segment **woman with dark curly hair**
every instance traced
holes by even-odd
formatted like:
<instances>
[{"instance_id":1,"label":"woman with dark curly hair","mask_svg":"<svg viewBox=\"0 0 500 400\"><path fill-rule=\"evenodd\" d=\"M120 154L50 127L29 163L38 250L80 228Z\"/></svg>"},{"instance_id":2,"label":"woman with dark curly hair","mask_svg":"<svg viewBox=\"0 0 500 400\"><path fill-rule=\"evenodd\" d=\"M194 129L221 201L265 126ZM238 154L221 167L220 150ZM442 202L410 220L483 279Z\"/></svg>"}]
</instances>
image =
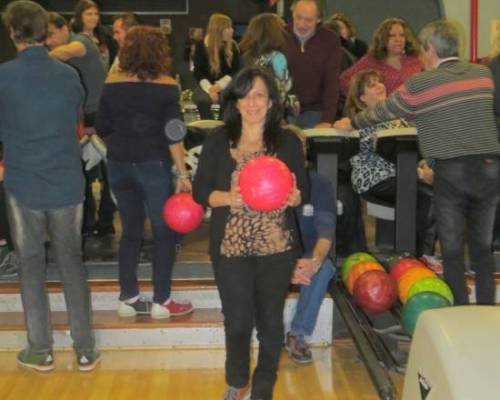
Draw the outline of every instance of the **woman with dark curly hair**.
<instances>
[{"instance_id":1,"label":"woman with dark curly hair","mask_svg":"<svg viewBox=\"0 0 500 400\"><path fill-rule=\"evenodd\" d=\"M191 191L191 183L184 164L184 148L182 140L186 129L179 119L179 89L174 79L168 75L170 66L170 49L164 34L159 28L137 26L129 29L119 56L120 64L118 72L109 75L102 94L96 127L98 134L108 140L108 169L110 185L116 197L122 224L122 232L119 253L120 302L118 312L120 316L131 316L150 313L152 318L164 318L190 313L193 309L191 303L174 301L170 295L171 278L175 255L175 243L174 232L167 227L162 218L162 207L172 192L173 185L171 171L173 162L179 172L176 191ZM146 216L150 219L153 236L153 252L152 256L154 293L152 302L140 297L136 273L142 241L144 220Z\"/></svg>"},{"instance_id":2,"label":"woman with dark curly hair","mask_svg":"<svg viewBox=\"0 0 500 400\"><path fill-rule=\"evenodd\" d=\"M354 74L362 70L369 69L374 69L381 72L383 76L388 95L396 89L409 77L423 69L423 64L419 58L420 46L409 26L402 18L388 18L381 23L374 34L367 54L364 56L352 66L341 74L340 78L341 90L344 95L347 95L350 80Z\"/></svg>"},{"instance_id":3,"label":"woman with dark curly hair","mask_svg":"<svg viewBox=\"0 0 500 400\"><path fill-rule=\"evenodd\" d=\"M193 187L195 200L206 206L212 207L210 226L210 254L214 267L215 277L222 303L227 351L225 369L228 387L223 398L227 400L239 400L249 398L271 400L284 336L283 310L293 269L300 252L293 210L308 193L307 174L305 168L305 158L299 138L292 132L280 127L283 114L278 90L274 78L263 68L247 67L234 77L225 94L224 127L210 135L205 141ZM277 210L266 212L254 210L243 203L238 183L241 168L249 161L263 154L275 156L285 163L295 176L295 186L290 192L287 203ZM259 354L250 389L250 343L254 324L259 338Z\"/></svg>"}]
</instances>

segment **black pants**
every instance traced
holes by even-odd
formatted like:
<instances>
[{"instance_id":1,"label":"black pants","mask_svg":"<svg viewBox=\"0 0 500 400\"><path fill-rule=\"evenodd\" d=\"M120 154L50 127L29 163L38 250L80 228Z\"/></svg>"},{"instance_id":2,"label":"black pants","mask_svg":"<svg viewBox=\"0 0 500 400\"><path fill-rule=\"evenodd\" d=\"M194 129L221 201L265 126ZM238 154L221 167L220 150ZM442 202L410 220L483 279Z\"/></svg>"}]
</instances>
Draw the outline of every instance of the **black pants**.
<instances>
[{"instance_id":1,"label":"black pants","mask_svg":"<svg viewBox=\"0 0 500 400\"><path fill-rule=\"evenodd\" d=\"M295 252L289 251L269 256L220 258L214 264L215 276L222 303L224 318L226 345L226 381L228 385L239 388L243 387L249 383L250 345L252 331L255 323L259 342L259 352L257 364L252 380L252 399L272 400L273 389L276 379L280 355L284 337L283 310L296 258Z\"/></svg>"},{"instance_id":2,"label":"black pants","mask_svg":"<svg viewBox=\"0 0 500 400\"><path fill-rule=\"evenodd\" d=\"M424 254L432 254L436 232L433 199L433 191L432 187L418 180L417 187L416 234L417 243L416 244L416 255L420 256ZM389 203L395 203L396 199L396 178L390 178L379 183L370 189L367 193L376 198Z\"/></svg>"},{"instance_id":3,"label":"black pants","mask_svg":"<svg viewBox=\"0 0 500 400\"><path fill-rule=\"evenodd\" d=\"M111 227L113 224L113 215L116 210L116 207L111 197L110 188L106 164L104 162L100 162L97 166L84 173L86 182L84 206L84 212L83 231L91 232L94 227L98 229L105 229ZM100 177L102 181L100 205L97 214L97 222L96 219L96 204L92 192L92 181L98 177Z\"/></svg>"},{"instance_id":4,"label":"black pants","mask_svg":"<svg viewBox=\"0 0 500 400\"><path fill-rule=\"evenodd\" d=\"M8 221L6 207L5 192L4 188L3 181L0 181L0 240L6 240L8 245L10 249L13 249L13 246L10 234L9 222Z\"/></svg>"},{"instance_id":5,"label":"black pants","mask_svg":"<svg viewBox=\"0 0 500 400\"><path fill-rule=\"evenodd\" d=\"M494 260L491 248L492 236L495 213L499 194L499 159L483 156L473 156L444 160L438 160L435 165L434 172L434 187L435 205L438 234L443 257L444 277L452 289L456 304L469 304L465 278L464 243L464 224L471 266L476 271L476 298L478 304L494 304L495 300L494 267Z\"/></svg>"}]
</instances>

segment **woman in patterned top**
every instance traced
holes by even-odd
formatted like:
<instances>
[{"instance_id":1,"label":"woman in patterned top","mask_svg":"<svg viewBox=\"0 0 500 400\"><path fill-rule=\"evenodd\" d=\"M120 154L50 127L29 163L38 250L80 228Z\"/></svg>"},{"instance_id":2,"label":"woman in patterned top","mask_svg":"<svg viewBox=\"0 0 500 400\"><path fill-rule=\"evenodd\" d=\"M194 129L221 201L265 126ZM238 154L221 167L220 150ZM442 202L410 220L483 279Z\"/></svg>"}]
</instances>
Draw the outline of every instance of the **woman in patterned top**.
<instances>
[{"instance_id":1,"label":"woman in patterned top","mask_svg":"<svg viewBox=\"0 0 500 400\"><path fill-rule=\"evenodd\" d=\"M285 43L285 36L286 34L284 22L279 16L273 13L262 13L252 18L239 46L241 52L246 65L254 65L266 68L273 72L278 85L279 91L284 104L288 93L292 86L292 82L287 65L287 60L282 51Z\"/></svg>"},{"instance_id":2,"label":"woman in patterned top","mask_svg":"<svg viewBox=\"0 0 500 400\"><path fill-rule=\"evenodd\" d=\"M394 164L384 159L376 153L376 132L380 130L399 128L408 126L406 121L398 119L393 121L384 122L364 129L359 130L360 138L360 150L358 154L351 158L352 171L351 178L353 189L358 193L372 196L379 200L391 203L395 203L396 187L396 170ZM417 187L417 255L432 254L435 236L434 221L432 210L432 189L429 185L432 181L432 171L425 162L421 161L418 168L419 181ZM387 93L381 73L375 70L364 70L355 74L352 79L346 102L346 113L349 118L367 108L373 107L376 103L385 99Z\"/></svg>"},{"instance_id":3,"label":"woman in patterned top","mask_svg":"<svg viewBox=\"0 0 500 400\"><path fill-rule=\"evenodd\" d=\"M281 127L282 108L275 80L264 68L247 67L234 77L226 92L224 116L225 126L212 134L205 140L193 187L193 194L196 201L212 208L210 227L210 252L224 315L227 357L226 362L226 381L228 385L224 399L247 399L250 391L250 373L249 369L251 336L255 322L259 341L259 355L251 386L252 399L271 400L283 339L283 309L296 259L300 253L297 230L292 208L298 206L308 193L308 186L305 159L300 140L294 133ZM239 173L246 162L264 154L274 156L285 162L295 177L295 184L285 205L277 210L269 212L260 212L252 209L243 203L238 184Z\"/></svg>"}]
</instances>

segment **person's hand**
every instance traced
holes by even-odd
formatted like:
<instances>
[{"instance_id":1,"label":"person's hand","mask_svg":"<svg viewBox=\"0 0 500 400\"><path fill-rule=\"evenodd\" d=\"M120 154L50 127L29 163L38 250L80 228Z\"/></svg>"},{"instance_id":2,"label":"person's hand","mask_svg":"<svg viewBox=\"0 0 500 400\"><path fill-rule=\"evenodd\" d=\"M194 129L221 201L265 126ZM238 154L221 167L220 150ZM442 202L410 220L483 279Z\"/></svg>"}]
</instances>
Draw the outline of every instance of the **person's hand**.
<instances>
[{"instance_id":1,"label":"person's hand","mask_svg":"<svg viewBox=\"0 0 500 400\"><path fill-rule=\"evenodd\" d=\"M191 180L187 177L181 177L177 179L176 186L176 193L182 192L186 192L191 193L192 191L192 185Z\"/></svg>"},{"instance_id":2,"label":"person's hand","mask_svg":"<svg viewBox=\"0 0 500 400\"><path fill-rule=\"evenodd\" d=\"M434 176L433 170L429 166L425 160L421 160L418 164L417 170L418 178L429 185L433 185L433 174Z\"/></svg>"},{"instance_id":3,"label":"person's hand","mask_svg":"<svg viewBox=\"0 0 500 400\"><path fill-rule=\"evenodd\" d=\"M353 130L353 129L350 118L345 117L337 121L333 124L333 127L336 129L344 130L348 131Z\"/></svg>"},{"instance_id":4,"label":"person's hand","mask_svg":"<svg viewBox=\"0 0 500 400\"><path fill-rule=\"evenodd\" d=\"M219 103L219 96L217 92L214 92L210 91L209 94L210 100L211 98L212 103L216 104Z\"/></svg>"},{"instance_id":5,"label":"person's hand","mask_svg":"<svg viewBox=\"0 0 500 400\"><path fill-rule=\"evenodd\" d=\"M321 122L317 124L313 127L316 128L331 128L332 126L332 124L327 122Z\"/></svg>"},{"instance_id":6,"label":"person's hand","mask_svg":"<svg viewBox=\"0 0 500 400\"><path fill-rule=\"evenodd\" d=\"M217 84L215 84L210 87L209 92L217 93L217 94L221 92L222 90L222 88Z\"/></svg>"},{"instance_id":7,"label":"person's hand","mask_svg":"<svg viewBox=\"0 0 500 400\"><path fill-rule=\"evenodd\" d=\"M244 206L244 203L241 194L239 190L232 190L226 193L228 193L228 205L232 208L240 208Z\"/></svg>"},{"instance_id":8,"label":"person's hand","mask_svg":"<svg viewBox=\"0 0 500 400\"><path fill-rule=\"evenodd\" d=\"M311 258L302 258L298 259L293 273L291 283L301 285L306 285L306 286L310 285L312 276L317 272L316 266L314 260Z\"/></svg>"},{"instance_id":9,"label":"person's hand","mask_svg":"<svg viewBox=\"0 0 500 400\"><path fill-rule=\"evenodd\" d=\"M0 181L3 181L4 177L4 170L3 161L0 161Z\"/></svg>"},{"instance_id":10,"label":"person's hand","mask_svg":"<svg viewBox=\"0 0 500 400\"><path fill-rule=\"evenodd\" d=\"M296 183L296 179L295 174L292 174L293 178L293 184L292 189L288 198L286 205L290 207L294 207L298 206L301 202L301 194L300 190L298 190Z\"/></svg>"}]
</instances>

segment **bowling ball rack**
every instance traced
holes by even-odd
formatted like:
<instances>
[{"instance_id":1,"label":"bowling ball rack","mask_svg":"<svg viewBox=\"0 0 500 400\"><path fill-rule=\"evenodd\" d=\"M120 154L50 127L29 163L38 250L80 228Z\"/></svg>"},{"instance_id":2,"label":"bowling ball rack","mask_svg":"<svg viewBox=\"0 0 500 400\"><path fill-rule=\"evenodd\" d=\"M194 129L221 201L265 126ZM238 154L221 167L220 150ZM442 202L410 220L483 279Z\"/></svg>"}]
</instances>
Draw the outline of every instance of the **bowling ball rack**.
<instances>
[{"instance_id":1,"label":"bowling ball rack","mask_svg":"<svg viewBox=\"0 0 500 400\"><path fill-rule=\"evenodd\" d=\"M412 338L404 333L401 323L401 307L399 303L384 313L375 315L365 314L355 303L341 279L336 279L332 282L331 293L335 305L347 328L350 333L359 355L367 370L370 378L381 400L392 400L397 398L396 390L389 372L404 374L406 367L407 352L396 349L400 343L409 342Z\"/></svg>"}]
</instances>

